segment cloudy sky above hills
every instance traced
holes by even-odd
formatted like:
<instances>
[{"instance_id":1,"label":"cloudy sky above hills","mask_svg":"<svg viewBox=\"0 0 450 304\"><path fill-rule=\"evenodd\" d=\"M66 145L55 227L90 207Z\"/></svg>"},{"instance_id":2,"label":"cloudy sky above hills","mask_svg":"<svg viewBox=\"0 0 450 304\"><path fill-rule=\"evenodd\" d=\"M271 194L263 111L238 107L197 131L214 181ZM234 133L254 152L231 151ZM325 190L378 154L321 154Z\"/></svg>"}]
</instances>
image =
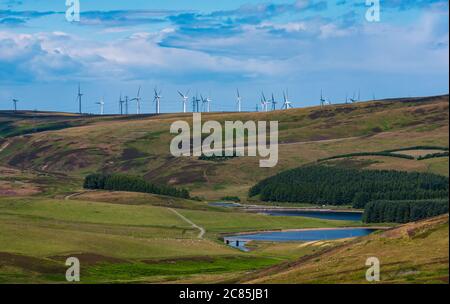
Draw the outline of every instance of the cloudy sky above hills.
<instances>
[{"instance_id":1,"label":"cloudy sky above hills","mask_svg":"<svg viewBox=\"0 0 450 304\"><path fill-rule=\"evenodd\" d=\"M448 93L448 1L432 0L381 0L381 21L376 23L367 22L365 1L331 0L265 1L245 0L209 1L160 0L96 1L81 0L81 22L69 23L65 17L65 0L0 0L0 109L10 109L12 97L20 99L22 108L45 110L76 111L76 87L79 81L85 94L84 107L86 112L98 112L95 102L105 96L107 113L117 112L119 94L135 97L138 86L142 86L145 113L154 110L152 92L155 85L163 90L162 110L166 112L181 110L181 103L175 90L189 90L213 97L213 110L234 110L235 91L238 87L243 94L245 110L254 110L262 90L281 99L283 90L288 89L295 106L316 105L321 88L332 102L341 102L359 90L363 99L405 96L429 95Z\"/></svg>"}]
</instances>

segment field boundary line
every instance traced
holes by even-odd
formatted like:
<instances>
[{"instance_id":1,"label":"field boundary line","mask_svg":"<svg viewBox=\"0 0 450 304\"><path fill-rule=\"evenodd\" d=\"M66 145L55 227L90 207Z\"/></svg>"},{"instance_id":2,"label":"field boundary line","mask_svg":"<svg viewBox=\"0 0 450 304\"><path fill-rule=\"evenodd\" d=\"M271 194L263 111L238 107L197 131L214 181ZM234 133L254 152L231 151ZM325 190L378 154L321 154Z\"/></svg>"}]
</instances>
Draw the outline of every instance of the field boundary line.
<instances>
[{"instance_id":1,"label":"field boundary line","mask_svg":"<svg viewBox=\"0 0 450 304\"><path fill-rule=\"evenodd\" d=\"M194 228L199 230L200 231L198 235L199 240L200 239L203 239L203 237L206 232L206 231L204 228L197 225L196 224L174 209L170 208L167 208L170 210L183 220L189 224Z\"/></svg>"}]
</instances>

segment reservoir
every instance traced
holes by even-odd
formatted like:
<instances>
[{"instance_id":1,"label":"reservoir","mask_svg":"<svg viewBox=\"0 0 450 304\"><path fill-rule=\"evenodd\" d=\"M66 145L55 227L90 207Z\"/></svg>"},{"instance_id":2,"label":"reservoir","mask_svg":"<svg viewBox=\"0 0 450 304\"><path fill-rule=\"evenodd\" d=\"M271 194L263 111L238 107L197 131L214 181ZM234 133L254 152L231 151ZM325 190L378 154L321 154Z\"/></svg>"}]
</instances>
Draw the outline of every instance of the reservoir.
<instances>
[{"instance_id":1,"label":"reservoir","mask_svg":"<svg viewBox=\"0 0 450 304\"><path fill-rule=\"evenodd\" d=\"M305 242L310 241L331 240L365 236L370 234L377 230L374 229L364 228L338 228L334 229L310 229L291 231L261 232L263 233L248 234L229 236L224 238L225 243L233 247L246 251L248 250L245 246L246 243L250 241L261 241L282 242L303 241Z\"/></svg>"}]
</instances>

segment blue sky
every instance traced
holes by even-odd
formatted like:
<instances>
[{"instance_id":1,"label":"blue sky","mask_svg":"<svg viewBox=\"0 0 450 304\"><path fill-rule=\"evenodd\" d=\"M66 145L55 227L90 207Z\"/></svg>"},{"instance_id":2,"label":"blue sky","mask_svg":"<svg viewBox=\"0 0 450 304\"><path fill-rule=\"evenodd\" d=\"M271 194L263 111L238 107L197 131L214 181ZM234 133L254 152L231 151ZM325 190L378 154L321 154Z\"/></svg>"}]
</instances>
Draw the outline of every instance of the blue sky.
<instances>
[{"instance_id":1,"label":"blue sky","mask_svg":"<svg viewBox=\"0 0 450 304\"><path fill-rule=\"evenodd\" d=\"M283 89L287 89L295 107L317 105L321 89L332 102L343 102L346 95L351 96L360 90L362 99L432 95L448 93L448 1L436 0L381 0L381 22L367 23L365 0L352 1L346 0L279 0L267 1L245 0L212 1L204 0L134 0L122 1L100 0L81 0L81 23L68 23L65 18L65 0L0 0L0 109L11 109L13 98L18 98L22 109L77 111L76 88L79 81L85 94L83 107L86 112L96 113L100 109L94 104L104 96L106 113L117 113L119 94L135 97L139 85L142 89L144 112L154 112L152 93L155 86L163 91L162 112L172 112L181 110L181 100L175 91L180 90L212 96L213 101L212 110L230 111L235 109L235 92L238 87L243 97L244 110L254 110L262 90L269 96L272 92L281 103Z\"/></svg>"}]
</instances>

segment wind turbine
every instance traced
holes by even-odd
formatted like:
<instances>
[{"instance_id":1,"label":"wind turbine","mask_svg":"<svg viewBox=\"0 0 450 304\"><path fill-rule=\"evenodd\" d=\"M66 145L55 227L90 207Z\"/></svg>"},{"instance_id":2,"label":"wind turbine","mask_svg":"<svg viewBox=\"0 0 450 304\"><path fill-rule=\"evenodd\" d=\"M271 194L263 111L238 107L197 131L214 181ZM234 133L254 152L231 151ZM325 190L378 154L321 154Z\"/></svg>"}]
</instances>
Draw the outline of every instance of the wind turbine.
<instances>
[{"instance_id":1,"label":"wind turbine","mask_svg":"<svg viewBox=\"0 0 450 304\"><path fill-rule=\"evenodd\" d=\"M237 104L238 112L241 112L242 103L242 99L240 95L239 89L237 89Z\"/></svg>"},{"instance_id":2,"label":"wind turbine","mask_svg":"<svg viewBox=\"0 0 450 304\"><path fill-rule=\"evenodd\" d=\"M353 97L351 99L350 97L350 101L353 103L356 103L357 101L357 99L355 97L355 93L353 93Z\"/></svg>"},{"instance_id":3,"label":"wind turbine","mask_svg":"<svg viewBox=\"0 0 450 304\"><path fill-rule=\"evenodd\" d=\"M125 96L125 102L124 100L125 104L125 114L128 115L129 113L129 107L128 105L129 101L129 97L127 96Z\"/></svg>"},{"instance_id":4,"label":"wind turbine","mask_svg":"<svg viewBox=\"0 0 450 304\"><path fill-rule=\"evenodd\" d=\"M125 103L125 100L122 99L122 94L121 92L119 100L120 114L123 115L123 103Z\"/></svg>"},{"instance_id":5,"label":"wind turbine","mask_svg":"<svg viewBox=\"0 0 450 304\"><path fill-rule=\"evenodd\" d=\"M179 91L178 92L180 96L181 96L183 101L182 100L183 104L183 113L186 113L186 109L188 98L189 100L188 93L189 95L189 90L184 94Z\"/></svg>"},{"instance_id":6,"label":"wind turbine","mask_svg":"<svg viewBox=\"0 0 450 304\"><path fill-rule=\"evenodd\" d=\"M287 92L283 92L284 102L283 107L282 105L282 109L289 110L287 109L293 108L292 105L292 104L289 100L288 90L285 91Z\"/></svg>"},{"instance_id":7,"label":"wind turbine","mask_svg":"<svg viewBox=\"0 0 450 304\"><path fill-rule=\"evenodd\" d=\"M161 91L158 92L156 87L154 90L155 95L154 96L154 101L156 104L156 114L160 114L160 102L162 97L161 95Z\"/></svg>"},{"instance_id":8,"label":"wind turbine","mask_svg":"<svg viewBox=\"0 0 450 304\"><path fill-rule=\"evenodd\" d=\"M104 106L105 102L104 101L104 97L102 97L100 101L101 102L96 102L96 104L100 105L100 115L104 115Z\"/></svg>"},{"instance_id":9,"label":"wind turbine","mask_svg":"<svg viewBox=\"0 0 450 304\"><path fill-rule=\"evenodd\" d=\"M266 112L268 111L268 103L269 103L266 98L264 94L264 92L262 92L262 98L261 103L263 111Z\"/></svg>"},{"instance_id":10,"label":"wind turbine","mask_svg":"<svg viewBox=\"0 0 450 304\"><path fill-rule=\"evenodd\" d=\"M195 104L194 104L196 107L196 112L200 112L200 102L203 100L199 99L199 98L197 94L196 93Z\"/></svg>"},{"instance_id":11,"label":"wind turbine","mask_svg":"<svg viewBox=\"0 0 450 304\"><path fill-rule=\"evenodd\" d=\"M322 107L328 103L326 99L324 99L323 94L323 90L321 90L321 94L320 101L321 107Z\"/></svg>"},{"instance_id":12,"label":"wind turbine","mask_svg":"<svg viewBox=\"0 0 450 304\"><path fill-rule=\"evenodd\" d=\"M201 112L206 112L207 110L207 99L203 98L202 94L201 93L200 97L202 104L202 108Z\"/></svg>"},{"instance_id":13,"label":"wind turbine","mask_svg":"<svg viewBox=\"0 0 450 304\"><path fill-rule=\"evenodd\" d=\"M196 106L197 98L198 97L194 96L192 98L192 112L195 113L196 111Z\"/></svg>"},{"instance_id":14,"label":"wind turbine","mask_svg":"<svg viewBox=\"0 0 450 304\"><path fill-rule=\"evenodd\" d=\"M78 85L78 91L77 98L79 105L79 113L81 116L82 112L82 96L85 95L81 93L81 88L79 83Z\"/></svg>"},{"instance_id":15,"label":"wind turbine","mask_svg":"<svg viewBox=\"0 0 450 304\"><path fill-rule=\"evenodd\" d=\"M207 109L208 114L211 110L211 105L212 99L209 94L207 98L206 97Z\"/></svg>"},{"instance_id":16,"label":"wind turbine","mask_svg":"<svg viewBox=\"0 0 450 304\"><path fill-rule=\"evenodd\" d=\"M271 101L272 107L272 111L275 111L276 109L277 102L275 100L274 95L272 92Z\"/></svg>"},{"instance_id":17,"label":"wind turbine","mask_svg":"<svg viewBox=\"0 0 450 304\"><path fill-rule=\"evenodd\" d=\"M17 112L17 103L20 101L17 99L13 99L12 102L13 100L14 108L14 112Z\"/></svg>"},{"instance_id":18,"label":"wind turbine","mask_svg":"<svg viewBox=\"0 0 450 304\"><path fill-rule=\"evenodd\" d=\"M140 85L137 93L137 97L134 98L129 101L136 101L137 105L137 113L138 115L141 114L141 101L142 97L141 99L140 95L141 88Z\"/></svg>"}]
</instances>

